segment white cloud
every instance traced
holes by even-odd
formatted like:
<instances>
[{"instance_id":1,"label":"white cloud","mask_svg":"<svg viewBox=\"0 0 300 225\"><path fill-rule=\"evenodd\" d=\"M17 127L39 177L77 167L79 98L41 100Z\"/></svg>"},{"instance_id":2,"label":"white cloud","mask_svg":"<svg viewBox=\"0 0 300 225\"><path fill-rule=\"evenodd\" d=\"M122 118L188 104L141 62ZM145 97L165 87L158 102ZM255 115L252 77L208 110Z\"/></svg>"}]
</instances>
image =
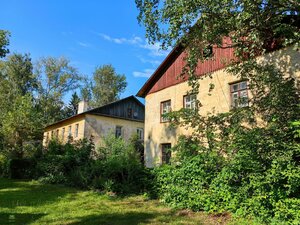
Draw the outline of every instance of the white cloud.
<instances>
[{"instance_id":1,"label":"white cloud","mask_svg":"<svg viewBox=\"0 0 300 225\"><path fill-rule=\"evenodd\" d=\"M151 69L146 69L142 71L134 71L133 74L134 77L144 77L148 78L153 74L155 70Z\"/></svg>"},{"instance_id":2,"label":"white cloud","mask_svg":"<svg viewBox=\"0 0 300 225\"><path fill-rule=\"evenodd\" d=\"M135 36L134 37L129 39L127 38L115 38L103 33L98 33L99 36L108 41L118 44L129 44L134 45L140 48L148 50L151 57L165 57L169 53L171 49L163 50L162 51L161 46L159 42L154 43L153 45L148 43L147 41L142 39L141 37Z\"/></svg>"},{"instance_id":3,"label":"white cloud","mask_svg":"<svg viewBox=\"0 0 300 225\"><path fill-rule=\"evenodd\" d=\"M115 42L113 43L120 44L131 44L135 45L141 43L142 41L143 40L139 37L135 36L134 37L129 39L125 38L114 38L106 34L101 33L97 34L102 37L104 39L108 41Z\"/></svg>"},{"instance_id":4,"label":"white cloud","mask_svg":"<svg viewBox=\"0 0 300 225\"><path fill-rule=\"evenodd\" d=\"M159 65L161 62L161 60L157 60L145 59L144 57L140 56L138 56L138 57L142 63L149 63L153 65L151 66L155 66L155 67Z\"/></svg>"},{"instance_id":5,"label":"white cloud","mask_svg":"<svg viewBox=\"0 0 300 225\"><path fill-rule=\"evenodd\" d=\"M90 44L86 42L82 42L78 41L77 44L83 47L87 47L85 48L90 47L91 47L91 44Z\"/></svg>"},{"instance_id":6,"label":"white cloud","mask_svg":"<svg viewBox=\"0 0 300 225\"><path fill-rule=\"evenodd\" d=\"M170 49L166 50L162 50L161 47L160 43L158 42L157 42L152 45L147 42L144 44L139 46L142 48L149 50L150 52L149 54L152 56L167 56L170 51Z\"/></svg>"}]
</instances>

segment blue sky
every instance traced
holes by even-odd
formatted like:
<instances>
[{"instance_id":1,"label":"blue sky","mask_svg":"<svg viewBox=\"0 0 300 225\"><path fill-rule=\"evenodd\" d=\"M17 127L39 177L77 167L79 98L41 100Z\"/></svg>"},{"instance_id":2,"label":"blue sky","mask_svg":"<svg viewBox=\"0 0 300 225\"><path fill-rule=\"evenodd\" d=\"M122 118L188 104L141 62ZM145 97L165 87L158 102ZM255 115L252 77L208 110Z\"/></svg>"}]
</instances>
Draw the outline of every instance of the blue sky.
<instances>
[{"instance_id":1,"label":"blue sky","mask_svg":"<svg viewBox=\"0 0 300 225\"><path fill-rule=\"evenodd\" d=\"M9 50L12 52L25 53L30 53L34 62L42 57L51 56L57 57L62 56L66 57L71 61L71 65L77 68L79 72L91 77L96 65L111 64L116 68L117 73L125 74L127 78L128 84L127 89L121 96L135 95L140 88L165 57L167 53L159 50L159 42L154 45L149 45L145 38L145 28L138 24L137 18L138 12L135 5L134 0L99 1L95 0L80 1L64 0L46 0L42 1L34 0L6 0L1 2L0 25L0 29L10 30L11 34Z\"/></svg>"}]
</instances>

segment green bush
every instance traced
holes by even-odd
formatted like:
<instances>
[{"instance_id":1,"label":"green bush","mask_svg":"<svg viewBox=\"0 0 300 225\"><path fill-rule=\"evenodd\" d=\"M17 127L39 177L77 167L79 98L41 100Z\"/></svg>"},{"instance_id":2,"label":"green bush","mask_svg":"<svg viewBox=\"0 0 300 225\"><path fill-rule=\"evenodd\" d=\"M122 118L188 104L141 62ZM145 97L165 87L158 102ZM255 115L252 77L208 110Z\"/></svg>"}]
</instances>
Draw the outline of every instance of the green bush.
<instances>
[{"instance_id":1,"label":"green bush","mask_svg":"<svg viewBox=\"0 0 300 225\"><path fill-rule=\"evenodd\" d=\"M39 179L44 182L51 183L58 183L81 188L92 188L108 192L113 192L121 194L139 193L147 190L153 182L149 179L150 174L141 162L139 151L136 150L136 146L141 146L136 143L136 137L127 143L122 139L110 135L104 139L104 145L96 150L92 141L84 139L77 142L64 144L58 142L54 140L50 142L45 152L39 160L36 167Z\"/></svg>"},{"instance_id":2,"label":"green bush","mask_svg":"<svg viewBox=\"0 0 300 225\"><path fill-rule=\"evenodd\" d=\"M92 172L94 179L93 183L95 187L101 190L110 191L118 193L136 193L145 191L149 186L151 182L148 179L148 170L142 165L140 155L136 148L135 137L131 141L127 143L123 139L119 138L110 135L105 138L103 147L98 148L97 153L97 159L93 165Z\"/></svg>"},{"instance_id":3,"label":"green bush","mask_svg":"<svg viewBox=\"0 0 300 225\"><path fill-rule=\"evenodd\" d=\"M231 212L239 216L255 218L263 223L284 224L300 224L299 216L300 192L300 149L299 140L294 128L282 130L275 126L266 128L257 128L238 133L233 136L224 153L220 155L220 151L213 149L206 150L194 141L187 141L188 139L180 139L178 145L174 148L178 154L174 157L171 165L164 165L154 170L156 189L159 197L165 202L174 207L181 208L188 208L194 210L203 210L211 212Z\"/></svg>"},{"instance_id":4,"label":"green bush","mask_svg":"<svg viewBox=\"0 0 300 225\"><path fill-rule=\"evenodd\" d=\"M6 154L0 153L0 177L4 177L8 176L9 170L9 158Z\"/></svg>"}]
</instances>

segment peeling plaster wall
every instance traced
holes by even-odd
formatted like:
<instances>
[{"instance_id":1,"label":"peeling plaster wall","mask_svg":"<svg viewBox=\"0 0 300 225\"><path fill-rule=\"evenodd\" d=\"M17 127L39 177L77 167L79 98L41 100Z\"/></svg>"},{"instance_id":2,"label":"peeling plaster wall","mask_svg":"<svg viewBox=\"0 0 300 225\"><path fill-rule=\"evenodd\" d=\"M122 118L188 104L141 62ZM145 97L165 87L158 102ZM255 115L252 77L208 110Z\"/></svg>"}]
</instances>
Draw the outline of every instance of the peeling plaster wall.
<instances>
[{"instance_id":1,"label":"peeling plaster wall","mask_svg":"<svg viewBox=\"0 0 300 225\"><path fill-rule=\"evenodd\" d=\"M92 136L94 140L96 146L102 145L103 143L103 137L104 137L110 134L110 133L115 134L116 125L117 126L121 126L122 128L122 136L125 140L129 140L131 136L137 133L137 128L141 128L144 129L144 123L135 121L113 118L102 116L91 115L87 114L85 118L85 132L84 134L86 138L90 138Z\"/></svg>"}]
</instances>

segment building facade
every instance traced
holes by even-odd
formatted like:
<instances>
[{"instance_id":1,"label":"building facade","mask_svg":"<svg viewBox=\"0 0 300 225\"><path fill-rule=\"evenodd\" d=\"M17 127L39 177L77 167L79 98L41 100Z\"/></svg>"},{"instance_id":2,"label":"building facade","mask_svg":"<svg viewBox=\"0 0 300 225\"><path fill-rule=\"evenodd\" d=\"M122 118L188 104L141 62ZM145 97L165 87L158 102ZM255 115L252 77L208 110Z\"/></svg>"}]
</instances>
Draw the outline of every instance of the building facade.
<instances>
[{"instance_id":1,"label":"building facade","mask_svg":"<svg viewBox=\"0 0 300 225\"><path fill-rule=\"evenodd\" d=\"M45 147L50 140L54 138L64 143L71 139L75 141L84 138L92 138L96 146L101 145L104 137L110 134L123 138L126 140L130 139L134 133L138 135L139 139L143 140L144 136L144 123L145 109L143 104L138 99L133 96L128 97L101 107L90 110L86 110L85 104L81 104L85 107L78 107L87 111L79 112L78 114L71 117L47 126L44 130L44 136L43 143Z\"/></svg>"},{"instance_id":2,"label":"building facade","mask_svg":"<svg viewBox=\"0 0 300 225\"><path fill-rule=\"evenodd\" d=\"M145 152L145 163L147 167L152 167L156 165L168 162L170 157L167 149L175 145L179 135L187 135L191 134L191 129L187 127L171 128L169 122L163 115L171 110L176 111L182 108L193 108L194 106L196 97L202 104L199 113L204 116L208 113L219 113L229 111L233 105L238 106L244 106L241 104L247 104L247 99L252 97L247 87L247 81L244 81L231 74L227 73L225 69L226 65L225 60L234 59L233 48L212 48L213 55L212 59L207 60L198 64L197 70L197 74L203 78L199 80L200 85L198 95L186 95L191 90L185 78L179 78L185 63L184 58L186 55L182 47L177 45L139 91L137 95L145 98L145 134L144 138ZM274 63L286 76L290 76L298 80L298 86L299 88L300 66L300 51L289 46L289 48L283 49L266 54L256 59L262 63ZM225 39L223 45L225 47L231 44L229 39ZM212 91L209 90L212 85L214 86ZM237 101L242 98L246 101Z\"/></svg>"}]
</instances>

